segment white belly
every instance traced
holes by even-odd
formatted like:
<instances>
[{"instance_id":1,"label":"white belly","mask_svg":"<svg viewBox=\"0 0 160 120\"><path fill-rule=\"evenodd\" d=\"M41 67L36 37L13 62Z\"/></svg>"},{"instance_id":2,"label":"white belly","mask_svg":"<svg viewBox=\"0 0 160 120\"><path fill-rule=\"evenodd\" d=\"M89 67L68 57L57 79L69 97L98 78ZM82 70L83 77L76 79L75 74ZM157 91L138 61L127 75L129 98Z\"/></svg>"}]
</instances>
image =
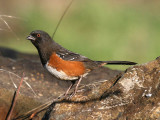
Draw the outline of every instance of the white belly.
<instances>
[{"instance_id":1,"label":"white belly","mask_svg":"<svg viewBox=\"0 0 160 120\"><path fill-rule=\"evenodd\" d=\"M53 75L60 79L65 80L75 80L79 78L77 77L69 76L65 73L62 71L58 71L54 68L48 65L48 62L45 66L46 69Z\"/></svg>"}]
</instances>

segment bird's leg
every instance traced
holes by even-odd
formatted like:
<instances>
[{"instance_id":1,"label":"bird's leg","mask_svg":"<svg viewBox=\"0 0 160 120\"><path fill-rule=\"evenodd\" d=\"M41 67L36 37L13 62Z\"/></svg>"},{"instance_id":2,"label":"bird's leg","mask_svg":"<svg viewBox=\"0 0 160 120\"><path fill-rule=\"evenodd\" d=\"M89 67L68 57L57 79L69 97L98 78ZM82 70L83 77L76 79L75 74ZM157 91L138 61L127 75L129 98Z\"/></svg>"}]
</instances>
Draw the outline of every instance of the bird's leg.
<instances>
[{"instance_id":1,"label":"bird's leg","mask_svg":"<svg viewBox=\"0 0 160 120\"><path fill-rule=\"evenodd\" d=\"M76 86L74 92L70 97L73 97L76 93L78 89L78 87L83 77L84 76L80 76L80 77Z\"/></svg>"},{"instance_id":2,"label":"bird's leg","mask_svg":"<svg viewBox=\"0 0 160 120\"><path fill-rule=\"evenodd\" d=\"M75 83L77 81L71 81L71 84L67 90L64 95L64 97L66 97L68 93Z\"/></svg>"}]
</instances>

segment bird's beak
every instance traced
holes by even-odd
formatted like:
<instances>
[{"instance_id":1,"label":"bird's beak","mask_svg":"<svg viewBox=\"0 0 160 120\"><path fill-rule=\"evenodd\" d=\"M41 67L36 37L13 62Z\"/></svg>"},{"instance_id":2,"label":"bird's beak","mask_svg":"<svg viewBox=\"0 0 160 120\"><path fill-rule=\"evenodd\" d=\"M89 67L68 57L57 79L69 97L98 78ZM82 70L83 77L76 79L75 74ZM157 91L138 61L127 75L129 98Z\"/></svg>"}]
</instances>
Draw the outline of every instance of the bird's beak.
<instances>
[{"instance_id":1,"label":"bird's beak","mask_svg":"<svg viewBox=\"0 0 160 120\"><path fill-rule=\"evenodd\" d=\"M35 37L34 37L30 35L25 39L30 40L31 40L35 41Z\"/></svg>"}]
</instances>

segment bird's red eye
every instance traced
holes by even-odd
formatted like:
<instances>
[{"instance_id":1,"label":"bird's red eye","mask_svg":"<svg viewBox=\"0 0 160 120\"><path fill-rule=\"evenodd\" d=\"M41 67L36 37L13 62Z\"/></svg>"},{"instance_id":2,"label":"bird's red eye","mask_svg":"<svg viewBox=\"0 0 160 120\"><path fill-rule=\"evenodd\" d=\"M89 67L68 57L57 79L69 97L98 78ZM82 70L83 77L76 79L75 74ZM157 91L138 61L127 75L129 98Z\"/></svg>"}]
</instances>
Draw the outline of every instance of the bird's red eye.
<instances>
[{"instance_id":1,"label":"bird's red eye","mask_svg":"<svg viewBox=\"0 0 160 120\"><path fill-rule=\"evenodd\" d=\"M40 37L40 34L37 34L37 37Z\"/></svg>"}]
</instances>

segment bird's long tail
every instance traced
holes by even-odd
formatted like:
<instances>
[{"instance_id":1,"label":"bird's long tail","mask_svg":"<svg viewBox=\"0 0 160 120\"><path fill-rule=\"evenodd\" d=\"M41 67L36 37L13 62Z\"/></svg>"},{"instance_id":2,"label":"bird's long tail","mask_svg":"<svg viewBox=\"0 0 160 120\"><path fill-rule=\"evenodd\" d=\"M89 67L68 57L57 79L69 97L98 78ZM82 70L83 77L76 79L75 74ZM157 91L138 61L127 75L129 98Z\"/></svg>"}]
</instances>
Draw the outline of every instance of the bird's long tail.
<instances>
[{"instance_id":1,"label":"bird's long tail","mask_svg":"<svg viewBox=\"0 0 160 120\"><path fill-rule=\"evenodd\" d=\"M129 61L96 61L102 64L101 65L109 64L112 65L133 65L137 64L137 63Z\"/></svg>"}]
</instances>

